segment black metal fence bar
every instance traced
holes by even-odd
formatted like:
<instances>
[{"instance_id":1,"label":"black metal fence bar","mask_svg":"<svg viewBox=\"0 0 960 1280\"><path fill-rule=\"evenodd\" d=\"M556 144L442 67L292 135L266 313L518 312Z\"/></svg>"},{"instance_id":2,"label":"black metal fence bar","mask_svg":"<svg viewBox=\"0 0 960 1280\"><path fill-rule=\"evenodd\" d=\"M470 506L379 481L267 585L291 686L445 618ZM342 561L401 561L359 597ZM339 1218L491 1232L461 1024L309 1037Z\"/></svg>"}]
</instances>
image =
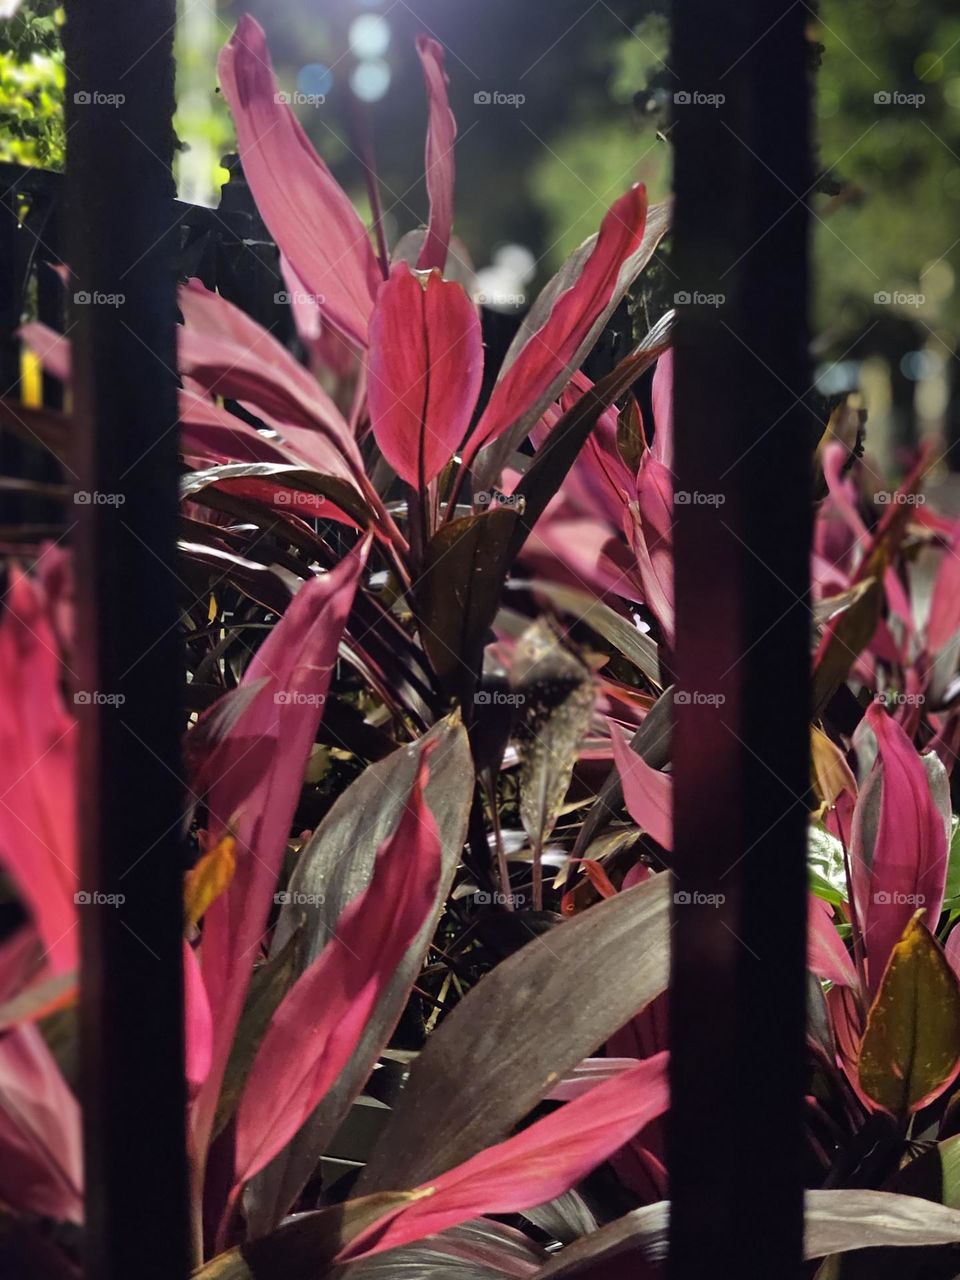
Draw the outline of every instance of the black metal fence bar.
<instances>
[{"instance_id":1,"label":"black metal fence bar","mask_svg":"<svg viewBox=\"0 0 960 1280\"><path fill-rule=\"evenodd\" d=\"M175 559L177 495L174 260L177 244L172 162L174 0L67 0L68 158L64 256L72 268L68 330L74 349L73 391L81 500L76 507L79 684L82 751L81 804L83 889L91 899L80 908L82 939L81 1025L86 1155L88 1273L94 1280L177 1279L189 1271L182 1005L182 788L179 752L183 666L178 639L178 588Z\"/></svg>"},{"instance_id":2,"label":"black metal fence bar","mask_svg":"<svg viewBox=\"0 0 960 1280\"><path fill-rule=\"evenodd\" d=\"M811 511L810 462L817 430L803 398L807 388L807 199L812 183L808 122L807 6L787 0L747 0L719 8L710 0L678 0L670 68L675 75L675 255L679 312L676 359L676 673L686 701L677 707L675 745L677 899L671 1000L672 1100L669 1151L672 1210L670 1280L697 1280L722 1274L790 1280L801 1269L805 963L805 845L808 748L810 615L806 604Z\"/></svg>"}]
</instances>

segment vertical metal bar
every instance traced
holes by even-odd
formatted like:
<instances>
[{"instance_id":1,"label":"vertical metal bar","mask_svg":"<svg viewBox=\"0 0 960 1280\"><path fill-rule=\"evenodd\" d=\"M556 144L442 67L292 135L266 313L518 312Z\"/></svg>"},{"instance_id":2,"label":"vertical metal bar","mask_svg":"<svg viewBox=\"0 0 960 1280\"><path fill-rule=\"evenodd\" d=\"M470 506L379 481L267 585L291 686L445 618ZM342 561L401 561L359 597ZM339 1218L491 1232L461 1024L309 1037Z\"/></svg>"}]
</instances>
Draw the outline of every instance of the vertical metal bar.
<instances>
[{"instance_id":1,"label":"vertical metal bar","mask_svg":"<svg viewBox=\"0 0 960 1280\"><path fill-rule=\"evenodd\" d=\"M672 1089L669 1157L671 1208L670 1280L698 1280L732 1268L740 1278L801 1275L806 883L810 616L807 605L811 502L810 463L818 428L803 400L809 386L807 321L809 193L813 182L809 137L808 7L793 0L743 0L718 12L714 0L677 0L673 40L677 300L675 522L678 699L674 744L676 901L671 1009Z\"/></svg>"},{"instance_id":2,"label":"vertical metal bar","mask_svg":"<svg viewBox=\"0 0 960 1280\"><path fill-rule=\"evenodd\" d=\"M182 999L182 788L179 752L183 664L178 637L175 543L177 504L173 143L174 69L172 53L175 0L67 0L66 45L68 118L67 205L64 214L65 258L73 272L68 330L74 349L73 400L79 444L80 501L76 507L78 711L81 725L82 937L81 1034L89 1254L86 1274L97 1280L180 1280L189 1270Z\"/></svg>"}]
</instances>

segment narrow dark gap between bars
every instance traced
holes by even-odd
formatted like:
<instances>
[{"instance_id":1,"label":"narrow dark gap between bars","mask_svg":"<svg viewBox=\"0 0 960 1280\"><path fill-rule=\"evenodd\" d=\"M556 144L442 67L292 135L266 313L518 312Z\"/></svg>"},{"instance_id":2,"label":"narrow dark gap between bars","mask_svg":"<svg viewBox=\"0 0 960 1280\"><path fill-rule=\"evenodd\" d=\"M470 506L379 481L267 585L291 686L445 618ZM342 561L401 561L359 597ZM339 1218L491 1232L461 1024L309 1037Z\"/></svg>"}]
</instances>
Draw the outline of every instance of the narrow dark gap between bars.
<instances>
[{"instance_id":1,"label":"narrow dark gap between bars","mask_svg":"<svg viewBox=\"0 0 960 1280\"><path fill-rule=\"evenodd\" d=\"M813 182L809 129L809 64L805 32L812 10L789 0L676 0L672 50L676 214L672 265L677 274L675 530L678 704L674 742L676 887L671 1004L672 1094L668 1150L672 1202L669 1280L700 1280L722 1274L783 1280L801 1276L805 983L805 943L810 615L807 606L811 512L811 460L817 430L802 397L808 391L808 195Z\"/></svg>"},{"instance_id":2,"label":"narrow dark gap between bars","mask_svg":"<svg viewBox=\"0 0 960 1280\"><path fill-rule=\"evenodd\" d=\"M189 1273L189 1250L182 1003L182 811L180 748L183 665L178 637L178 583L175 558L177 487L173 145L175 0L66 0L67 202L64 221L65 257L74 274L68 286L68 333L73 345L73 402L78 445L77 489L89 498L73 508L77 574L77 677L81 734L81 888L91 899L81 905L81 1084L84 1106L88 1276L93 1280L180 1280Z\"/></svg>"}]
</instances>

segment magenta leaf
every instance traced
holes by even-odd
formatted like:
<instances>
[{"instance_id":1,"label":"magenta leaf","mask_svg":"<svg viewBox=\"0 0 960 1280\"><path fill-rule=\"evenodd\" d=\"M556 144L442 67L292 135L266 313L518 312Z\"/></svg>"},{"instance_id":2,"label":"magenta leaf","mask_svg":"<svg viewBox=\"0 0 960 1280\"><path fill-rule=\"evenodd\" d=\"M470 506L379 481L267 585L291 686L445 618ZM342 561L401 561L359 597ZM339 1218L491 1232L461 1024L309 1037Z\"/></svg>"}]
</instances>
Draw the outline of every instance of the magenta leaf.
<instances>
[{"instance_id":1,"label":"magenta leaf","mask_svg":"<svg viewBox=\"0 0 960 1280\"><path fill-rule=\"evenodd\" d=\"M625 529L636 556L639 575L647 605L660 624L669 643L673 641L674 619L673 545L672 539L673 489L670 471L651 453L645 453L637 477L637 502L631 504L624 516Z\"/></svg>"},{"instance_id":2,"label":"magenta leaf","mask_svg":"<svg viewBox=\"0 0 960 1280\"><path fill-rule=\"evenodd\" d=\"M82 1153L80 1108L37 1027L24 1024L0 1037L0 1200L13 1208L77 1223L82 1220Z\"/></svg>"},{"instance_id":3,"label":"magenta leaf","mask_svg":"<svg viewBox=\"0 0 960 1280\"><path fill-rule=\"evenodd\" d=\"M673 464L673 353L671 348L658 360L652 383L651 391L654 422L654 433L651 448L654 457L671 472Z\"/></svg>"},{"instance_id":4,"label":"magenta leaf","mask_svg":"<svg viewBox=\"0 0 960 1280\"><path fill-rule=\"evenodd\" d=\"M204 981L215 1017L213 1055L194 1118L197 1150L205 1149L222 1076L260 942L303 781L306 762L319 725L342 634L365 560L366 544L329 573L309 581L300 590L248 666L240 687L260 686L198 770L194 785L207 791L210 845L229 832L237 840L236 871L227 891L212 904L205 917L200 956ZM217 717L216 705L207 715Z\"/></svg>"},{"instance_id":5,"label":"magenta leaf","mask_svg":"<svg viewBox=\"0 0 960 1280\"><path fill-rule=\"evenodd\" d=\"M833 911L829 904L810 892L808 899L808 967L812 973L839 986L856 987L856 975L853 962L833 922Z\"/></svg>"},{"instance_id":6,"label":"magenta leaf","mask_svg":"<svg viewBox=\"0 0 960 1280\"><path fill-rule=\"evenodd\" d=\"M866 712L866 722L876 735L878 754L868 781L862 787L855 811L851 854L857 916L864 936L870 991L875 992L893 949L916 911L923 908L929 929L935 930L942 906L947 865L947 833L943 814L938 809L924 763L903 729L877 702Z\"/></svg>"},{"instance_id":7,"label":"magenta leaf","mask_svg":"<svg viewBox=\"0 0 960 1280\"><path fill-rule=\"evenodd\" d=\"M932 654L936 654L956 639L960 630L960 521L958 521L952 536L947 542L935 578L931 598L926 637L926 648Z\"/></svg>"},{"instance_id":8,"label":"magenta leaf","mask_svg":"<svg viewBox=\"0 0 960 1280\"><path fill-rule=\"evenodd\" d=\"M364 471L357 443L338 408L312 375L298 363L276 339L229 302L194 280L179 290L179 305L186 324L178 330L180 371L212 395L235 398L279 431L294 454L325 474L350 480Z\"/></svg>"},{"instance_id":9,"label":"magenta leaf","mask_svg":"<svg viewBox=\"0 0 960 1280\"><path fill-rule=\"evenodd\" d=\"M41 587L16 567L12 568L0 626L0 865L8 871L32 916L44 945L47 962L56 973L68 973L78 966L78 934L74 895L77 891L77 839L75 814L77 726L64 704L61 692L62 671L53 619Z\"/></svg>"},{"instance_id":10,"label":"magenta leaf","mask_svg":"<svg viewBox=\"0 0 960 1280\"><path fill-rule=\"evenodd\" d=\"M370 329L368 400L373 431L379 447L400 478L416 489L423 490L449 461L466 433L481 385L483 357L480 323L475 309L460 284L444 281L436 270L421 278L404 263L397 263L380 289Z\"/></svg>"},{"instance_id":11,"label":"magenta leaf","mask_svg":"<svg viewBox=\"0 0 960 1280\"><path fill-rule=\"evenodd\" d=\"M416 45L423 69L427 91L429 112L425 157L426 181L430 203L429 224L417 264L420 269L438 268L442 273L446 262L453 222L454 146L457 128L448 100L443 48L437 41L422 35L417 38Z\"/></svg>"},{"instance_id":12,"label":"magenta leaf","mask_svg":"<svg viewBox=\"0 0 960 1280\"><path fill-rule=\"evenodd\" d=\"M371 885L344 910L326 947L295 983L274 1014L251 1070L237 1116L235 1174L238 1187L265 1166L305 1123L350 1058L379 999L391 981L406 950L433 909L440 872L440 839L434 818L423 798L433 741L423 749L415 783L395 831L379 849Z\"/></svg>"},{"instance_id":13,"label":"magenta leaf","mask_svg":"<svg viewBox=\"0 0 960 1280\"><path fill-rule=\"evenodd\" d=\"M673 818L673 781L669 775L649 765L630 746L628 740L613 721L608 722L615 763L621 780L626 807L632 819L666 850L672 850Z\"/></svg>"},{"instance_id":14,"label":"magenta leaf","mask_svg":"<svg viewBox=\"0 0 960 1280\"><path fill-rule=\"evenodd\" d=\"M262 217L273 238L325 316L347 338L361 346L366 344L368 322L379 274L367 232L349 200L310 143L284 95L279 92L263 30L253 18L245 14L219 58L221 84L233 116L244 173Z\"/></svg>"},{"instance_id":15,"label":"magenta leaf","mask_svg":"<svg viewBox=\"0 0 960 1280\"><path fill-rule=\"evenodd\" d=\"M643 238L647 209L646 188L635 186L613 204L604 218L595 244L576 281L557 298L545 323L530 336L511 365L499 379L467 446L468 457L492 442L517 421L524 412L546 395L547 402L559 395L571 373L581 342L615 291L623 265L637 249Z\"/></svg>"},{"instance_id":16,"label":"magenta leaf","mask_svg":"<svg viewBox=\"0 0 960 1280\"><path fill-rule=\"evenodd\" d=\"M184 961L185 1060L185 1070L187 1080L192 1089L198 1089L203 1083L210 1069L213 1046L213 1022L205 985L196 955L190 943L184 939L183 947Z\"/></svg>"},{"instance_id":17,"label":"magenta leaf","mask_svg":"<svg viewBox=\"0 0 960 1280\"><path fill-rule=\"evenodd\" d=\"M544 1203L567 1191L668 1107L667 1053L661 1053L620 1073L513 1136L433 1179L430 1184L417 1188L418 1198L359 1234L341 1254L341 1260L364 1257L431 1235L480 1215L518 1212Z\"/></svg>"}]
</instances>

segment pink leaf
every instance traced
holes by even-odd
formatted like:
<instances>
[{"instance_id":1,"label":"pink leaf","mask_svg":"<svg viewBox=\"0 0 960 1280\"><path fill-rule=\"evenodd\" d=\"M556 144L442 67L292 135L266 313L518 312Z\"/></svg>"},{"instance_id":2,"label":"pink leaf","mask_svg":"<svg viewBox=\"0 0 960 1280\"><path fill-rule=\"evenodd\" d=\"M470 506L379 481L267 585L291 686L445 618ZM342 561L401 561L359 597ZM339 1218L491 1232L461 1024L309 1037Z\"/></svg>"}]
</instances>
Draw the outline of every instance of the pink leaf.
<instances>
[{"instance_id":1,"label":"pink leaf","mask_svg":"<svg viewBox=\"0 0 960 1280\"><path fill-rule=\"evenodd\" d=\"M416 47L422 64L427 90L429 114L425 157L426 181L430 202L428 230L416 265L421 269L437 268L442 272L445 266L453 222L454 146L457 128L448 100L443 48L436 40L422 35L417 38Z\"/></svg>"},{"instance_id":2,"label":"pink leaf","mask_svg":"<svg viewBox=\"0 0 960 1280\"><path fill-rule=\"evenodd\" d=\"M64 705L61 693L62 668L51 613L42 589L16 567L12 568L0 629L0 863L8 871L34 920L46 950L46 960L56 973L66 973L78 967L78 936L74 895L77 890L76 778L77 726Z\"/></svg>"},{"instance_id":3,"label":"pink leaf","mask_svg":"<svg viewBox=\"0 0 960 1280\"><path fill-rule=\"evenodd\" d=\"M0 1037L0 1200L14 1209L78 1223L82 1220L82 1150L80 1110L38 1028L25 1024Z\"/></svg>"},{"instance_id":4,"label":"pink leaf","mask_svg":"<svg viewBox=\"0 0 960 1280\"><path fill-rule=\"evenodd\" d=\"M621 458L617 442L619 414L615 406L610 406L599 418L584 447L565 478L561 491L564 497L585 517L595 518L600 514L618 533L621 527L623 506L634 490L634 475ZM571 409L595 384L580 371L576 371L558 403L550 407L530 434L531 441L539 448L567 410Z\"/></svg>"},{"instance_id":5,"label":"pink leaf","mask_svg":"<svg viewBox=\"0 0 960 1280\"><path fill-rule=\"evenodd\" d=\"M852 854L857 915L864 934L870 989L875 992L891 953L913 915L921 907L931 930L935 929L942 906L947 864L947 838L944 820L934 800L924 764L906 733L876 702L866 712L866 721L878 740L878 757L873 767L873 787L869 781L862 788L855 813ZM865 826L868 802L876 802L876 785L879 780L880 791L875 840L871 850Z\"/></svg>"},{"instance_id":6,"label":"pink leaf","mask_svg":"<svg viewBox=\"0 0 960 1280\"><path fill-rule=\"evenodd\" d=\"M637 477L637 502L630 506L624 517L626 533L636 555L638 570L645 597L645 602L660 624L668 640L672 644L674 628L674 589L672 533L673 489L670 473L651 453L645 453Z\"/></svg>"},{"instance_id":7,"label":"pink leaf","mask_svg":"<svg viewBox=\"0 0 960 1280\"><path fill-rule=\"evenodd\" d=\"M469 456L493 441L518 420L526 409L555 387L551 399L561 392L581 343L616 288L621 268L642 242L647 206L645 187L635 186L615 202L604 218L593 249L575 283L558 297L545 324L530 336L507 371L500 378L466 448Z\"/></svg>"},{"instance_id":8,"label":"pink leaf","mask_svg":"<svg viewBox=\"0 0 960 1280\"><path fill-rule=\"evenodd\" d=\"M235 415L186 386L179 394L181 446L185 453L207 457L212 455L236 461L283 463L289 464L303 461L276 441L268 438Z\"/></svg>"},{"instance_id":9,"label":"pink leaf","mask_svg":"<svg viewBox=\"0 0 960 1280\"><path fill-rule=\"evenodd\" d=\"M537 523L522 551L522 562L535 575L580 589L587 588L602 599L611 593L639 603L643 597L637 578L635 562L621 540L612 535L606 523L595 519L564 517L562 500L554 499Z\"/></svg>"},{"instance_id":10,"label":"pink leaf","mask_svg":"<svg viewBox=\"0 0 960 1280\"><path fill-rule=\"evenodd\" d=\"M312 147L304 131L277 86L263 29L253 18L244 15L219 58L221 84L233 116L243 171L265 225L296 273L330 322L350 340L363 347L379 273L367 233L345 193Z\"/></svg>"},{"instance_id":11,"label":"pink leaf","mask_svg":"<svg viewBox=\"0 0 960 1280\"><path fill-rule=\"evenodd\" d=\"M184 980L186 1077L192 1089L198 1089L205 1079L210 1069L213 1046L213 1028L212 1017L206 990L194 948L184 939Z\"/></svg>"},{"instance_id":12,"label":"pink leaf","mask_svg":"<svg viewBox=\"0 0 960 1280\"><path fill-rule=\"evenodd\" d=\"M835 926L830 905L810 892L808 899L808 967L817 977L841 986L855 987L857 982L855 969L851 958Z\"/></svg>"},{"instance_id":13,"label":"pink leaf","mask_svg":"<svg viewBox=\"0 0 960 1280\"><path fill-rule=\"evenodd\" d=\"M944 551L934 582L927 625L926 646L929 653L936 654L946 647L960 632L960 520Z\"/></svg>"},{"instance_id":14,"label":"pink leaf","mask_svg":"<svg viewBox=\"0 0 960 1280\"><path fill-rule=\"evenodd\" d=\"M389 278L381 287L370 328L368 401L374 435L387 461L404 481L419 491L429 484L452 457L467 430L480 388L483 359L480 325L475 309L460 284L443 281L438 272L432 270L423 281L402 262L393 267Z\"/></svg>"},{"instance_id":15,"label":"pink leaf","mask_svg":"<svg viewBox=\"0 0 960 1280\"><path fill-rule=\"evenodd\" d=\"M40 322L30 321L20 326L17 335L39 360L45 372L62 382L69 382L71 374L71 346L70 341L54 330Z\"/></svg>"},{"instance_id":16,"label":"pink leaf","mask_svg":"<svg viewBox=\"0 0 960 1280\"><path fill-rule=\"evenodd\" d=\"M651 394L654 419L654 437L651 447L654 458L671 472L673 464L673 352L670 348L658 360L652 383Z\"/></svg>"},{"instance_id":17,"label":"pink leaf","mask_svg":"<svg viewBox=\"0 0 960 1280\"><path fill-rule=\"evenodd\" d=\"M331 572L305 583L249 664L239 689L254 691L242 708L201 768L202 785L208 789L209 841L211 845L229 831L237 840L237 866L228 890L213 903L205 916L200 962L211 1007L216 1013L212 1062L194 1114L197 1151L205 1149L223 1072L257 952L303 782L306 763L314 741L342 634L366 556L366 545L345 559ZM202 734L207 719L220 715L216 704L198 727Z\"/></svg>"},{"instance_id":18,"label":"pink leaf","mask_svg":"<svg viewBox=\"0 0 960 1280\"><path fill-rule=\"evenodd\" d=\"M362 459L350 428L329 395L271 334L222 297L206 289L194 279L179 291L179 305L186 324L178 330L180 371L214 395L235 398L274 426L302 459L325 474L349 480L363 471Z\"/></svg>"},{"instance_id":19,"label":"pink leaf","mask_svg":"<svg viewBox=\"0 0 960 1280\"><path fill-rule=\"evenodd\" d=\"M421 1196L361 1233L340 1255L340 1260L366 1257L433 1234L480 1215L518 1212L544 1203L567 1191L632 1137L637 1131L667 1109L669 1098L666 1069L668 1054L663 1052L624 1071L503 1142L480 1153L419 1189Z\"/></svg>"},{"instance_id":20,"label":"pink leaf","mask_svg":"<svg viewBox=\"0 0 960 1280\"><path fill-rule=\"evenodd\" d=\"M673 783L670 776L648 765L631 747L619 727L613 721L608 721L615 763L621 779L626 807L632 819L666 850L672 850L672 835Z\"/></svg>"},{"instance_id":21,"label":"pink leaf","mask_svg":"<svg viewBox=\"0 0 960 1280\"><path fill-rule=\"evenodd\" d=\"M373 877L367 889L351 902L338 920L335 934L286 995L270 1023L251 1070L237 1116L235 1171L237 1189L281 1151L312 1113L351 1056L372 1013L408 947L432 911L440 873L440 843L436 822L423 797L432 742L424 748L410 797L395 830L378 851Z\"/></svg>"}]
</instances>

